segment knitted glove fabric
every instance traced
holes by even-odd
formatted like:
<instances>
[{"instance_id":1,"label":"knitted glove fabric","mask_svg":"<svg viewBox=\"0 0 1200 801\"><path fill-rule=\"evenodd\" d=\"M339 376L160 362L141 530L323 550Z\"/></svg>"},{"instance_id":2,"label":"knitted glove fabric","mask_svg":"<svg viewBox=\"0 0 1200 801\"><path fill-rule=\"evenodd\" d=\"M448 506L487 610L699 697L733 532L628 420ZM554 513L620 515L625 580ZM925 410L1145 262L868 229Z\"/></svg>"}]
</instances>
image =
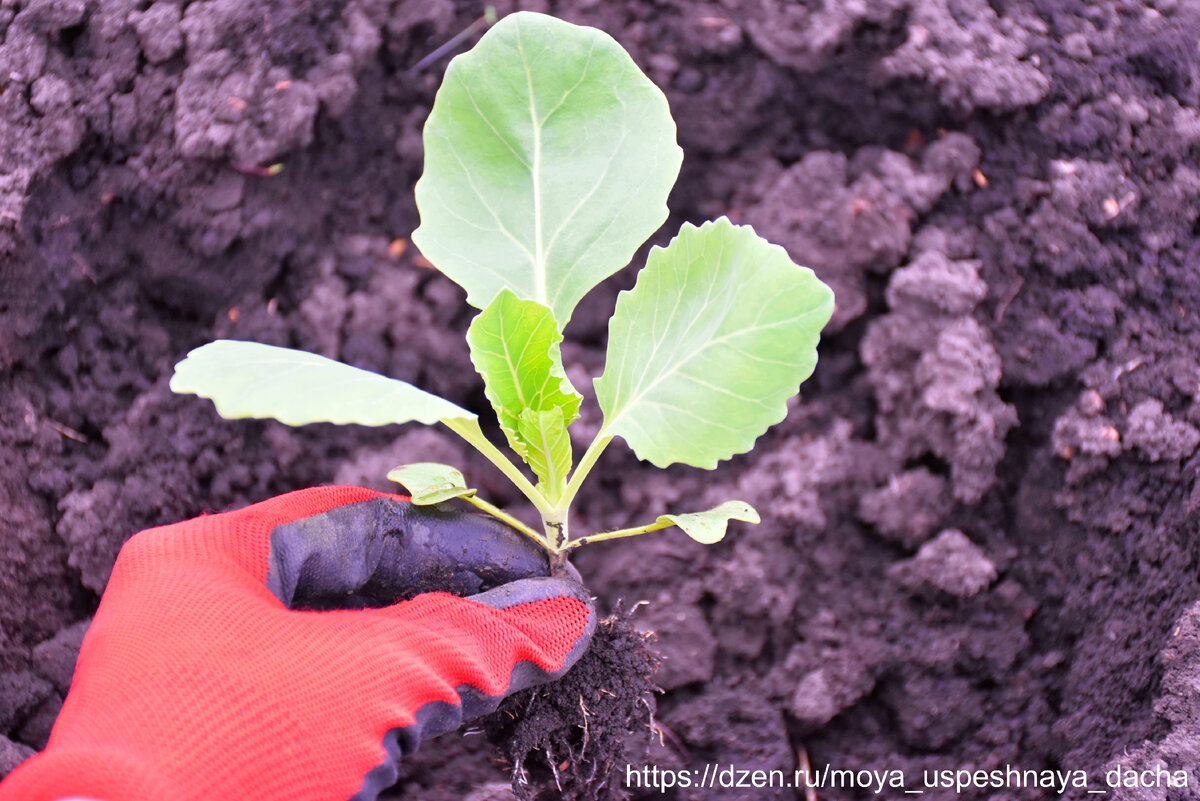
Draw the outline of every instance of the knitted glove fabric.
<instances>
[{"instance_id":1,"label":"knitted glove fabric","mask_svg":"<svg viewBox=\"0 0 1200 801\"><path fill-rule=\"evenodd\" d=\"M50 801L74 796L115 801L217 801L254 798L263 801L365 801L396 780L400 756L416 748L421 738L456 728L462 720L493 710L507 693L562 675L585 651L595 626L594 610L584 589L570 580L543 577L510 579L546 570L544 554L518 534L488 519L411 506L405 498L341 486L294 492L238 511L213 515L139 533L125 544L81 649L71 689L45 751L22 764L0 787L0 801ZM324 606L338 599L392 597L433 584L460 590L508 582L467 598L436 591L380 608L316 611L288 606Z\"/></svg>"}]
</instances>

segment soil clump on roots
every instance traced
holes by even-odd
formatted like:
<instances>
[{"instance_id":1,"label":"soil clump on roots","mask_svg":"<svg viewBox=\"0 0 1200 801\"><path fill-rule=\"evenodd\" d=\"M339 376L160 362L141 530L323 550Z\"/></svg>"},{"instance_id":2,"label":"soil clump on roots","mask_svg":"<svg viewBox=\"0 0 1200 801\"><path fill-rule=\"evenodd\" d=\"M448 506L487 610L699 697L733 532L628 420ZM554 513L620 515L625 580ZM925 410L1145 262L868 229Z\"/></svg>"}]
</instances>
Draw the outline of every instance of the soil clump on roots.
<instances>
[{"instance_id":1,"label":"soil clump on roots","mask_svg":"<svg viewBox=\"0 0 1200 801\"><path fill-rule=\"evenodd\" d=\"M649 636L635 629L628 614L619 607L611 616L600 620L591 646L583 658L559 681L520 692L505 700L497 711L480 722L490 741L498 747L512 771L512 788L522 801L616 801L630 797L625 785L625 767L646 750L646 744L654 732L655 689L652 678L658 663L647 642Z\"/></svg>"},{"instance_id":2,"label":"soil clump on roots","mask_svg":"<svg viewBox=\"0 0 1200 801\"><path fill-rule=\"evenodd\" d=\"M1083 770L1099 781L1112 767L1193 766L1200 762L1194 692L1200 673L1190 642L1200 599L1200 207L1200 6L1172 0L881 0L874 2L556 0L495 3L500 14L527 7L607 30L667 94L686 156L660 245L686 221L727 215L779 243L833 286L839 302L814 375L786 419L718 472L649 469L618 445L608 449L578 500L576 531L606 531L737 497L758 507L764 521L706 549L677 532L593 545L574 560L603 607L620 598L649 601L633 622L657 633L657 711L672 747L634 756L634 763L701 770L706 763L791 772L805 753L814 769L901 770L915 784L924 772L964 767ZM194 346L222 337L307 349L413 383L486 417L489 412L462 339L473 314L460 290L421 261L406 239L418 223L412 188L422 168L421 130L444 66L409 68L483 13L475 1L31 0L0 6L0 458L0 776L45 743L70 681L73 659L121 544L137 531L328 482L387 488L386 471L415 458L458 465L484 496L520 514L519 498L490 467L441 430L359 430L218 419L209 404L169 393L171 367ZM564 793L623 759L612 744L623 721L645 731L644 685L609 686L606 652L644 676L639 660L602 637L580 676L505 706L530 788L559 792L540 743L557 730L571 747L551 747ZM422 744L385 801L459 801L511 777L485 738L447 736ZM584 394L604 368L606 322L632 270L609 279L578 307L562 348L565 369ZM630 791L673 801L794 801L794 789L687 788ZM1147 797L1140 789L1094 785L1118 801ZM603 714L600 687L621 695L622 708ZM1043 788L1009 788L1014 801L1045 798ZM517 731L521 703L544 723ZM930 787L926 800L972 799ZM584 750L579 695L591 715ZM1200 798L1194 785L1169 797Z\"/></svg>"}]
</instances>

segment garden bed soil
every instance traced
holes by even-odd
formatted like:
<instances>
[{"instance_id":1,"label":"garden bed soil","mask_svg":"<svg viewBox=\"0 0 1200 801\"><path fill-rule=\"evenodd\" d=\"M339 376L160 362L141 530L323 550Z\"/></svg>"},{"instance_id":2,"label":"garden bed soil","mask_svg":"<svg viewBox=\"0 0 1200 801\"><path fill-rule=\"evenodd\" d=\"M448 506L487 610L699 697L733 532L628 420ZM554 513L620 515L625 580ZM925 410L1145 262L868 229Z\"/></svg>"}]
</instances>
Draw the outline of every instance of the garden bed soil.
<instances>
[{"instance_id":1,"label":"garden bed soil","mask_svg":"<svg viewBox=\"0 0 1200 801\"><path fill-rule=\"evenodd\" d=\"M863 3L726 0L651 3L575 1L519 5L607 29L668 94L687 156L660 244L682 223L726 214L780 243L835 287L839 304L816 369L786 421L717 472L652 469L612 447L582 499L576 531L620 527L738 497L757 505L765 519L706 549L677 532L593 546L576 563L604 607L646 600L633 622L657 634L660 739L640 759L663 768L813 769L902 770L917 788L926 769L1086 770L1093 790L1115 766L1194 769L1200 759L1200 608L1200 169L1200 7L1176 0L885 0ZM483 12L481 5L445 0L203 0L34 0L0 4L0 736L0 774L43 744L68 686L74 653L122 542L138 530L323 482L380 483L390 466L417 459L458 463L490 499L516 504L503 480L441 430L370 430L220 421L208 403L167 391L171 366L190 349L219 335L301 347L404 379L481 412L487 407L462 340L471 315L457 287L428 268L405 238L418 223L411 188L421 169L420 131L445 62L413 72L415 62ZM483 738L444 736L409 760L391 799L501 798L509 773ZM578 388L603 369L604 323L629 270L595 290L571 322L563 357ZM674 799L796 799L796 789L672 789ZM1110 790L1114 798L1196 798L1196 772L1187 789ZM1044 787L962 792L963 797L1047 798ZM819 798L867 798L870 790L824 789ZM960 797L942 786L925 798Z\"/></svg>"}]
</instances>

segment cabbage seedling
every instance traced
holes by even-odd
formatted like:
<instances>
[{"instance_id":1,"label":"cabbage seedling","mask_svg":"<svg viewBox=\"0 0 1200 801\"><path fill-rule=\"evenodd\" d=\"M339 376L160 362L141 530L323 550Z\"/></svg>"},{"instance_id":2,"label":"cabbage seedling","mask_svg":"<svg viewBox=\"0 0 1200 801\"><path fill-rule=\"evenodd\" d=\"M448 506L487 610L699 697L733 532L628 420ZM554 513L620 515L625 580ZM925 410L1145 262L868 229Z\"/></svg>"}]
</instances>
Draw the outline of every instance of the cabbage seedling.
<instances>
[{"instance_id":1,"label":"cabbage seedling","mask_svg":"<svg viewBox=\"0 0 1200 801\"><path fill-rule=\"evenodd\" d=\"M653 247L633 289L620 294L609 327L606 369L593 383L604 421L576 465L569 432L583 399L565 375L559 352L563 329L588 290L624 266L667 218L666 201L683 159L666 99L615 40L600 31L521 11L503 18L469 51L450 62L424 130L425 168L415 192L422 223L412 237L425 257L466 291L467 301L481 310L466 333L469 351L509 447L530 469L533 479L484 435L477 414L407 383L298 350L224 339L202 346L177 365L170 388L212 399L224 418L271 418L296 426L318 422L375 426L411 422L446 425L497 466L541 513L539 532L479 497L455 467L429 463L408 464L388 473L421 505L461 498L514 526L545 547L559 567L573 547L676 526L703 544L722 539L729 520L759 522L751 505L734 499L706 511L664 515L643 526L571 538L570 505L603 451L618 436L642 459L662 468L678 463L706 469L752 448L756 439L786 416L786 404L815 367L818 335L833 313L833 293L807 268L795 265L784 250L725 218L682 228L666 247Z\"/></svg>"}]
</instances>

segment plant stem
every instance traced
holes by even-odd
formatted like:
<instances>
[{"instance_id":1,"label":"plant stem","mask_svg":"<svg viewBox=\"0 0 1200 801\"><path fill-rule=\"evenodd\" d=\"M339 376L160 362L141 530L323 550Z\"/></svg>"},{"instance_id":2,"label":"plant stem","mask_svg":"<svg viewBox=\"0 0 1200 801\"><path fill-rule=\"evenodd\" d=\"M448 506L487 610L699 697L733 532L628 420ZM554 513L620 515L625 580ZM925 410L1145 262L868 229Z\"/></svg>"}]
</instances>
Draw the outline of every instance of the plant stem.
<instances>
[{"instance_id":1,"label":"plant stem","mask_svg":"<svg viewBox=\"0 0 1200 801\"><path fill-rule=\"evenodd\" d=\"M567 511L565 506L560 509L554 510L547 514L543 514L543 523L547 545L554 554L565 550L570 539L569 535Z\"/></svg>"},{"instance_id":2,"label":"plant stem","mask_svg":"<svg viewBox=\"0 0 1200 801\"><path fill-rule=\"evenodd\" d=\"M634 536L670 527L675 524L669 522L657 522L638 527L604 532L586 536L569 543L565 546L567 550L579 547L583 545L601 541Z\"/></svg>"},{"instance_id":3,"label":"plant stem","mask_svg":"<svg viewBox=\"0 0 1200 801\"><path fill-rule=\"evenodd\" d=\"M611 440L612 436L604 436L602 429L586 450L569 481L559 500L559 508L563 510L569 508L579 490L581 484Z\"/></svg>"},{"instance_id":4,"label":"plant stem","mask_svg":"<svg viewBox=\"0 0 1200 801\"><path fill-rule=\"evenodd\" d=\"M441 421L450 429L472 445L501 471L527 498L538 510L544 518L556 511L537 488L533 486L515 465L484 436L477 420L446 419Z\"/></svg>"},{"instance_id":5,"label":"plant stem","mask_svg":"<svg viewBox=\"0 0 1200 801\"><path fill-rule=\"evenodd\" d=\"M523 522L475 494L467 496L461 496L463 500L473 504L480 509L530 537L544 548L549 550L547 540Z\"/></svg>"},{"instance_id":6,"label":"plant stem","mask_svg":"<svg viewBox=\"0 0 1200 801\"><path fill-rule=\"evenodd\" d=\"M569 577L575 577L578 581L578 572L572 576L572 570L569 566L568 556L566 551L559 552L552 552L549 557L550 569L550 575L558 577L566 576Z\"/></svg>"}]
</instances>

